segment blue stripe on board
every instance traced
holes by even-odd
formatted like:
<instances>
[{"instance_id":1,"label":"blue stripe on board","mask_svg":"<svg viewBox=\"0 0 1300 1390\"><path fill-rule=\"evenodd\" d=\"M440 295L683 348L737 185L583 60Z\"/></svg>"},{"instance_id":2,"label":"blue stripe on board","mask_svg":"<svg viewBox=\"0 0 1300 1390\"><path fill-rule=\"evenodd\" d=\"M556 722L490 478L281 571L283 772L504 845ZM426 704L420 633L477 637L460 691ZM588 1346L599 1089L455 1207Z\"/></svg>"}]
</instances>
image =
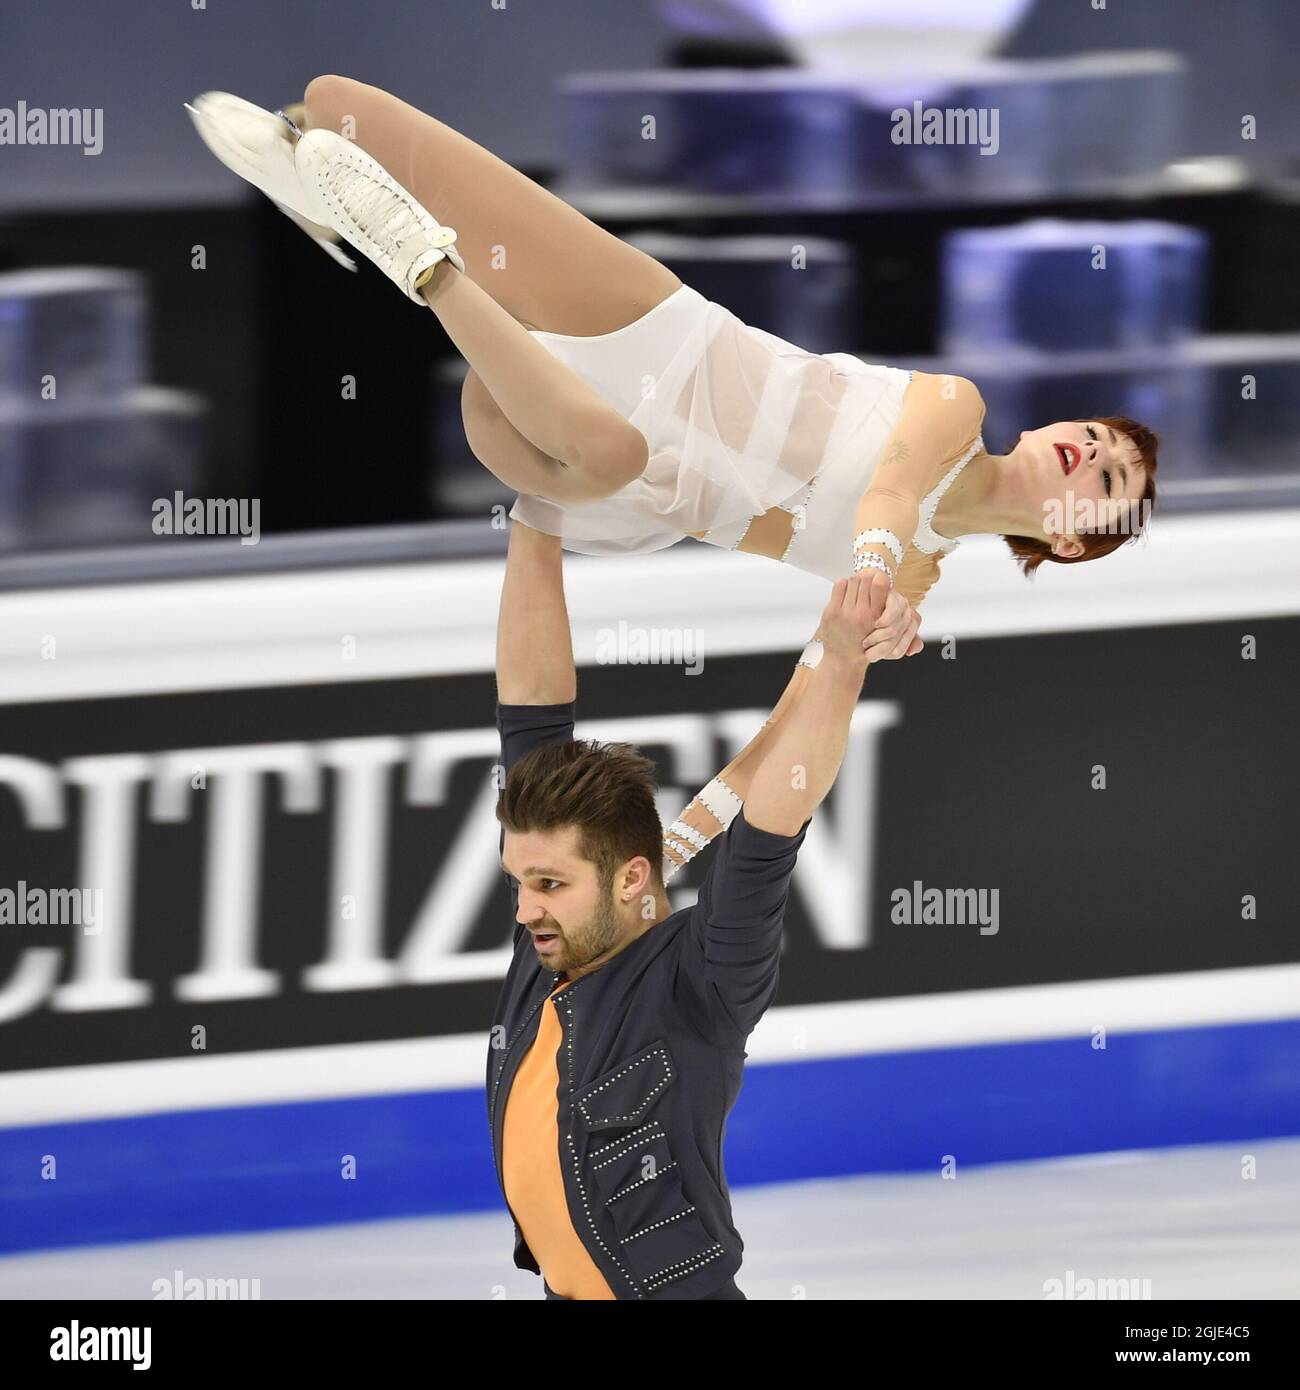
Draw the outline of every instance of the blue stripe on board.
<instances>
[{"instance_id":1,"label":"blue stripe on board","mask_svg":"<svg viewBox=\"0 0 1300 1390\"><path fill-rule=\"evenodd\" d=\"M1111 1036L1104 1051L1093 1049L1088 1038L1023 1042L750 1066L727 1131L728 1181L733 1185L884 1171L936 1170L947 1153L963 1166L1088 1152L1261 1139L1300 1134L1300 1020ZM315 1225L500 1208L483 1095L477 1090L363 1097L86 1121L0 1130L0 1251ZM45 1154L54 1156L57 1178L41 1178ZM356 1157L356 1179L341 1178L347 1154Z\"/></svg>"}]
</instances>

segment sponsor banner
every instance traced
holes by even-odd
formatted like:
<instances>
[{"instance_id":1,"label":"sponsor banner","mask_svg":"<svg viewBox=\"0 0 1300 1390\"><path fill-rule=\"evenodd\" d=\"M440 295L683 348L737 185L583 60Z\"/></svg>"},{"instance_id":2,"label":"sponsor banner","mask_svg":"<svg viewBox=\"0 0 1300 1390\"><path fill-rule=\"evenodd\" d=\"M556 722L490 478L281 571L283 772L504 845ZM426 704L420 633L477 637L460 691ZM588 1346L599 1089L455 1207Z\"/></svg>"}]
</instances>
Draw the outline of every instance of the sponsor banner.
<instances>
[{"instance_id":1,"label":"sponsor banner","mask_svg":"<svg viewBox=\"0 0 1300 1390\"><path fill-rule=\"evenodd\" d=\"M4 1071L475 1032L488 1020L510 941L509 901L498 863L492 677L482 675L8 705L0 722L0 1050ZM1297 960L1293 865L1277 829L1300 821L1300 790L1284 757L1291 665L1275 655L1296 649L1296 619L1252 623L1259 659L1242 660L1239 623L958 642L872 671L852 725L844 768L828 803L813 821L792 881L779 1003L786 1006L1275 964ZM757 730L789 675L789 656L713 658L698 679L670 666L603 666L581 672L579 735L635 742L659 760L668 817ZM60 892L75 889L100 904L94 922L52 921ZM688 901L708 854L692 864L674 900Z\"/></svg>"}]
</instances>

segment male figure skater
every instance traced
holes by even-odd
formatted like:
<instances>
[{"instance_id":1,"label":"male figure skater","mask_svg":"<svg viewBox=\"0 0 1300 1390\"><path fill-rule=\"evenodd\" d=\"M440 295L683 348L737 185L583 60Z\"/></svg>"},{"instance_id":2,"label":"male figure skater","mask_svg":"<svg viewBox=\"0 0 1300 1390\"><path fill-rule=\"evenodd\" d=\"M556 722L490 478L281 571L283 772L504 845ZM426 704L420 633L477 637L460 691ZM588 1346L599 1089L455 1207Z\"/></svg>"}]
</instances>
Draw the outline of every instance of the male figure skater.
<instances>
[{"instance_id":1,"label":"male figure skater","mask_svg":"<svg viewBox=\"0 0 1300 1390\"><path fill-rule=\"evenodd\" d=\"M798 704L777 727L741 807L718 844L696 906L673 912L664 889L653 763L627 745L574 741L576 675L563 586L560 540L514 523L498 622L496 715L505 781L498 803L502 856L515 908L514 953L495 1011L487 1062L487 1096L497 1174L516 1226L515 1264L542 1274L547 1299L745 1299L735 1281L744 1248L733 1221L722 1153L726 1120L740 1090L746 1040L775 995L788 882L810 818L837 776L868 662L863 642L880 628L890 586L879 572L837 582L821 620L822 655Z\"/></svg>"}]
</instances>

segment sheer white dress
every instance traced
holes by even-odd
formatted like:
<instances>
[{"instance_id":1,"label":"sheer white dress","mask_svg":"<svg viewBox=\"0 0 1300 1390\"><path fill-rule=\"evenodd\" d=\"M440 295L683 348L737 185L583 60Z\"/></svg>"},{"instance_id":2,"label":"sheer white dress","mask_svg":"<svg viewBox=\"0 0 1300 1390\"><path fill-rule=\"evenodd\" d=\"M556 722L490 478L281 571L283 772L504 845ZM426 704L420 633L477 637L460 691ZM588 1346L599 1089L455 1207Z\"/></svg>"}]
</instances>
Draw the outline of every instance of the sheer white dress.
<instances>
[{"instance_id":1,"label":"sheer white dress","mask_svg":"<svg viewBox=\"0 0 1300 1390\"><path fill-rule=\"evenodd\" d=\"M898 421L912 373L839 353L813 354L749 324L684 284L635 322L607 335L576 337L533 330L533 336L641 431L650 449L644 473L608 499L571 505L521 493L509 514L535 529L559 537L570 551L603 556L643 553L668 547L690 533L721 547L736 548L754 516L779 507L797 518L783 561L832 580L853 570L854 508L869 486L884 445ZM947 553L955 544L918 525L912 545L924 555ZM967 460L983 449L979 437L922 505L920 523Z\"/></svg>"}]
</instances>

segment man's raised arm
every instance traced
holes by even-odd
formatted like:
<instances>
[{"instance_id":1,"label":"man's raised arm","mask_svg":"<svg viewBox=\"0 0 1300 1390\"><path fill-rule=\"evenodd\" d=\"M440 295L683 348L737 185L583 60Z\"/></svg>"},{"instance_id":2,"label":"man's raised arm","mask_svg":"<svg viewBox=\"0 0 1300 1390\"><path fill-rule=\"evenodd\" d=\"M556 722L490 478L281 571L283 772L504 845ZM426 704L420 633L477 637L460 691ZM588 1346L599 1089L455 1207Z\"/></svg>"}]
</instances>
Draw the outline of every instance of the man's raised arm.
<instances>
[{"instance_id":1,"label":"man's raised arm","mask_svg":"<svg viewBox=\"0 0 1300 1390\"><path fill-rule=\"evenodd\" d=\"M549 705L566 703L576 700L576 676L571 634L563 586L562 551L560 539L537 531L516 521L512 525L498 620L496 664L498 699L502 705Z\"/></svg>"},{"instance_id":2,"label":"man's raised arm","mask_svg":"<svg viewBox=\"0 0 1300 1390\"><path fill-rule=\"evenodd\" d=\"M504 775L529 752L541 745L573 739L576 674L563 584L561 540L514 521L511 532L497 628L497 726L500 739L500 772ZM509 877L514 947L527 938L526 928L518 922L518 883ZM500 827L499 852L504 852L505 826Z\"/></svg>"},{"instance_id":3,"label":"man's raised arm","mask_svg":"<svg viewBox=\"0 0 1300 1390\"><path fill-rule=\"evenodd\" d=\"M769 731L744 805L737 812L719 846L691 913L687 940L698 952L685 978L698 991L720 1034L747 1036L776 995L788 887L808 821L829 790L839 770L847 744L849 726L869 661L862 645L878 625L890 586L882 574L872 570L869 576L837 581L821 622L822 657L816 668L805 672L801 690L779 725Z\"/></svg>"},{"instance_id":4,"label":"man's raised arm","mask_svg":"<svg viewBox=\"0 0 1300 1390\"><path fill-rule=\"evenodd\" d=\"M860 695L868 662L863 643L880 619L890 587L881 573L869 571L867 575L837 581L821 622L823 657L809 676L793 711L769 741L753 779L744 808L745 820L754 828L789 837L798 834L829 791L839 771L847 745L849 724Z\"/></svg>"},{"instance_id":5,"label":"man's raised arm","mask_svg":"<svg viewBox=\"0 0 1300 1390\"><path fill-rule=\"evenodd\" d=\"M748 797L756 772L777 734L801 703L824 646L820 627L801 657L786 688L768 720L750 742L707 786L697 793L665 832L663 844L663 875L667 884L684 864L690 861L727 827ZM899 659L918 653L924 646L917 635L919 616L896 587L888 596L882 615L864 643L864 655L868 665L881 660Z\"/></svg>"}]
</instances>

